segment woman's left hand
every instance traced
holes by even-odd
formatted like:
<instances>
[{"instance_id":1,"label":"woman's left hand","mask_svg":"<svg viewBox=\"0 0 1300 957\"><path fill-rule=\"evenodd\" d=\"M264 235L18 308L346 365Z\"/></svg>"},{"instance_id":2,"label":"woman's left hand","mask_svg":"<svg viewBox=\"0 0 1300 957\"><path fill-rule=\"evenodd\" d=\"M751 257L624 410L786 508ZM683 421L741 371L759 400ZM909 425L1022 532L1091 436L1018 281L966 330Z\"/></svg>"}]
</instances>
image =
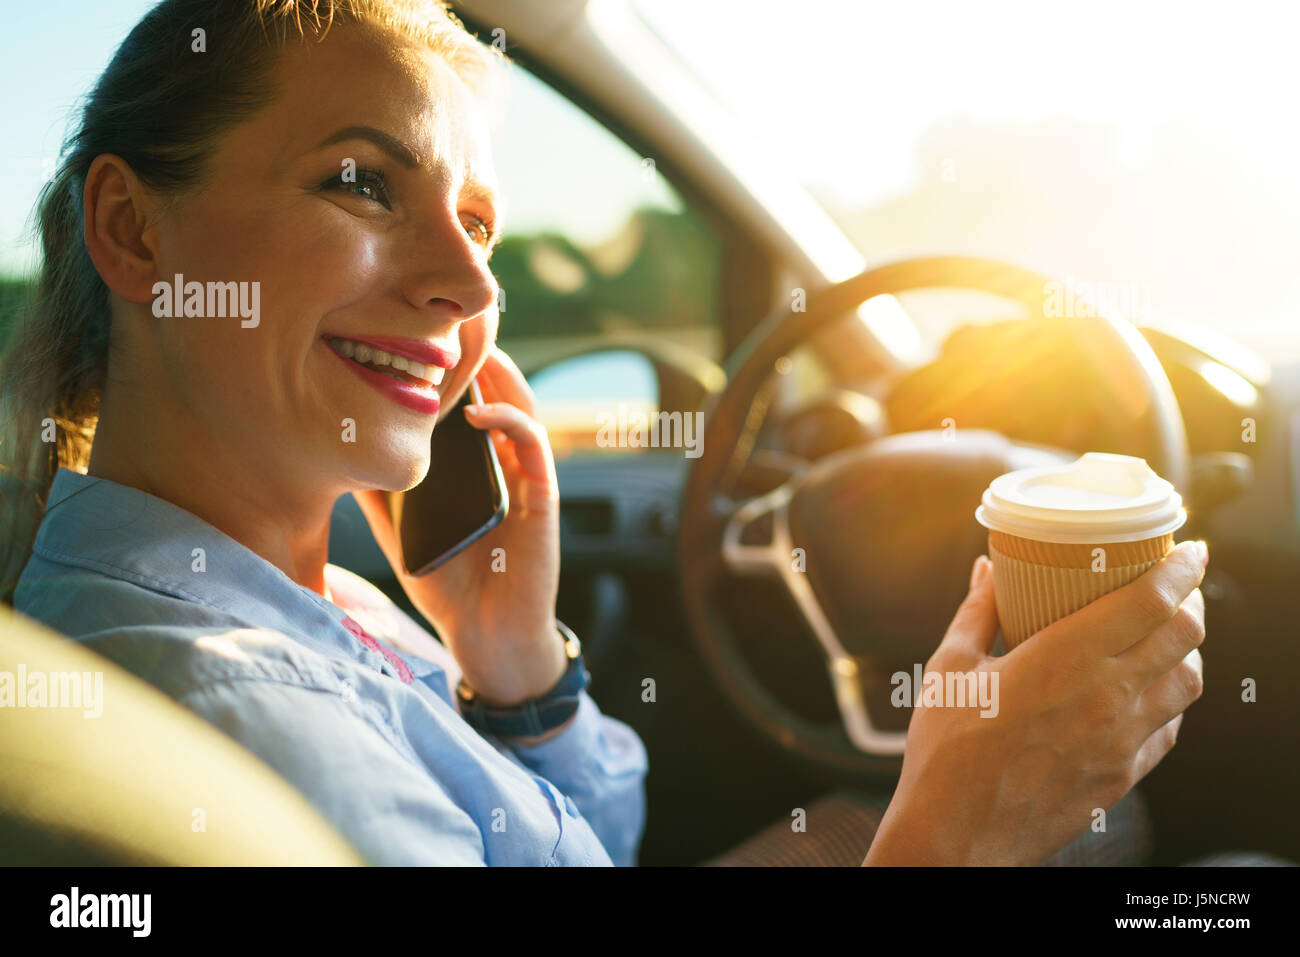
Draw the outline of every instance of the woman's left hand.
<instances>
[{"instance_id":1,"label":"woman's left hand","mask_svg":"<svg viewBox=\"0 0 1300 957\"><path fill-rule=\"evenodd\" d=\"M489 704L512 706L545 693L561 678L567 662L554 619L559 570L559 495L554 460L545 428L534 418L535 399L522 373L508 356L494 345L477 377L484 401L474 413L465 412L471 425L491 432L510 498L509 513L503 522L432 573L418 578L405 573L400 559L384 490L354 493L377 540L415 607L433 624L461 668L467 684ZM458 508L458 502L447 502L447 509Z\"/></svg>"}]
</instances>

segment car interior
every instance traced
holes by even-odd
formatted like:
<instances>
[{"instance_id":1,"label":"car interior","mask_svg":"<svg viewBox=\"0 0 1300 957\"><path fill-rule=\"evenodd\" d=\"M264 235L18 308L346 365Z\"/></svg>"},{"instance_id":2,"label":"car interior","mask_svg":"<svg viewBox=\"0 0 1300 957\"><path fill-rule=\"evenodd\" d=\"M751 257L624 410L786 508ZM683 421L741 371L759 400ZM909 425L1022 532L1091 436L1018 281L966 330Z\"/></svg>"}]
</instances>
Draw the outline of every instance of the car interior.
<instances>
[{"instance_id":1,"label":"car interior","mask_svg":"<svg viewBox=\"0 0 1300 957\"><path fill-rule=\"evenodd\" d=\"M697 80L630 6L579 1L468 0L455 10L481 38L503 28L514 74L511 107L533 120L501 129L498 153L534 141L533 169L505 188L521 198L553 175L590 183L592 211L571 215L555 203L521 207L492 263L503 288L500 343L529 378L554 447L562 499L560 617L581 637L599 708L637 731L649 751L648 816L639 864L780 863L792 808L819 809L829 823L827 861L860 862L900 771L910 710L890 706L891 675L927 661L966 591L972 562L988 545L973 512L990 480L1012 469L1072 460L1092 449L1141 457L1183 493L1189 518L1177 537L1209 541L1204 696L1188 711L1176 747L1116 810L1114 830L1129 844L1122 863L1173 865L1236 850L1300 861L1298 701L1287 689L1298 637L1290 590L1300 578L1300 361L1272 361L1228 338L1144 323L1098 305L1098 288L1067 289L1064 315L1050 291L1063 279L992 255L947 255L948 237L933 236L933 253L870 261L819 204L695 94ZM105 680L133 705L109 721L61 725L67 748L40 747L50 729L19 713L0 740L0 844L9 863L358 863L354 853L295 792L231 741L128 675L107 669ZM336 505L329 560L367 578L420 621L350 496ZM89 653L0 608L0 667L84 668ZM206 789L207 838L186 844L155 830L159 802L188 809L200 781ZM680 433L656 447L622 424L637 415L680 423ZM946 336L929 336L914 316L933 308L957 315Z\"/></svg>"}]
</instances>

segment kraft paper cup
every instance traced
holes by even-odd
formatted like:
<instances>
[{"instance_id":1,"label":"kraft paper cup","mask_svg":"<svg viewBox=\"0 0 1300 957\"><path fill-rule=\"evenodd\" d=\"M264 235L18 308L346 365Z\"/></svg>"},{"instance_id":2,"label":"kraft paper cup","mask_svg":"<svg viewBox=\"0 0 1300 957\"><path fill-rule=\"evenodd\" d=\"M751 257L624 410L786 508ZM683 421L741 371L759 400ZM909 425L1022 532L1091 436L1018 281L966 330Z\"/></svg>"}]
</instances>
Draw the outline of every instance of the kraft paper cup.
<instances>
[{"instance_id":1,"label":"kraft paper cup","mask_svg":"<svg viewBox=\"0 0 1300 957\"><path fill-rule=\"evenodd\" d=\"M1187 521L1180 495L1140 458L1092 452L1069 464L1018 470L996 478L984 493L975 518L989 530L989 555L992 561L998 616L1008 650L1057 620L1138 577L1174 547L1173 533Z\"/></svg>"}]
</instances>

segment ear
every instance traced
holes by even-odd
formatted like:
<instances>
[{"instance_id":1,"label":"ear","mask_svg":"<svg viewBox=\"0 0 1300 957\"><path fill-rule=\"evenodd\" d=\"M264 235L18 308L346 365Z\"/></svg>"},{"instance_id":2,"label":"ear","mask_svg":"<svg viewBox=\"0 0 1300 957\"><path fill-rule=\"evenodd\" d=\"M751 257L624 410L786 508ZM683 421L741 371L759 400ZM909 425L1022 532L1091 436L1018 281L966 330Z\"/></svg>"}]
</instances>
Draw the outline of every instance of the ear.
<instances>
[{"instance_id":1,"label":"ear","mask_svg":"<svg viewBox=\"0 0 1300 957\"><path fill-rule=\"evenodd\" d=\"M159 278L156 256L157 236L153 218L159 207L157 195L144 187L125 160L113 154L101 154L94 159L88 171L83 192L84 240L91 259L102 279L112 292L127 302L144 303L153 301L153 285Z\"/></svg>"}]
</instances>

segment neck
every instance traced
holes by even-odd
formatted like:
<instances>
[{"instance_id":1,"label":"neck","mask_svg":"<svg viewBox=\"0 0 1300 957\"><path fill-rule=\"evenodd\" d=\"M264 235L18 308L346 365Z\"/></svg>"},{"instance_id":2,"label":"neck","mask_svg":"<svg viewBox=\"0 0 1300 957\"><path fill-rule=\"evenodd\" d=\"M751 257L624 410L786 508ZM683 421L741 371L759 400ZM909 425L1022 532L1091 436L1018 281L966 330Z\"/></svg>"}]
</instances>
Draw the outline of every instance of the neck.
<instances>
[{"instance_id":1,"label":"neck","mask_svg":"<svg viewBox=\"0 0 1300 957\"><path fill-rule=\"evenodd\" d=\"M279 568L293 581L327 598L324 574L328 553L330 519L334 503L344 490L316 489L282 459L270 460L238 446L232 435L199 434L192 420L185 420L173 410L129 396L109 383L103 397L87 473L141 490L187 510Z\"/></svg>"}]
</instances>

